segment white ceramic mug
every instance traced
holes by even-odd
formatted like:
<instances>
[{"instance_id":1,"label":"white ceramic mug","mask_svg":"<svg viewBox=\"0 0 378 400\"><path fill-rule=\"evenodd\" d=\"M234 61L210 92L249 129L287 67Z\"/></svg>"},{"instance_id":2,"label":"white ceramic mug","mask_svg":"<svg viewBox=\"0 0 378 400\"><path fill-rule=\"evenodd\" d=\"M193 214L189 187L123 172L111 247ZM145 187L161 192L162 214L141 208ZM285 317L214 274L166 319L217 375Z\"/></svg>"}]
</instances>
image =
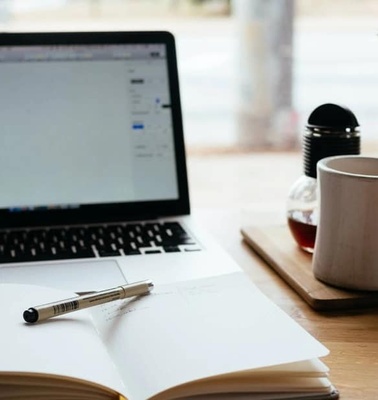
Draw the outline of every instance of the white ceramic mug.
<instances>
[{"instance_id":1,"label":"white ceramic mug","mask_svg":"<svg viewBox=\"0 0 378 400\"><path fill-rule=\"evenodd\" d=\"M320 192L320 214L313 257L313 272L316 278L329 284L344 288L363 290L378 290L378 158L358 156L339 156L324 158L317 163L317 176Z\"/></svg>"}]
</instances>

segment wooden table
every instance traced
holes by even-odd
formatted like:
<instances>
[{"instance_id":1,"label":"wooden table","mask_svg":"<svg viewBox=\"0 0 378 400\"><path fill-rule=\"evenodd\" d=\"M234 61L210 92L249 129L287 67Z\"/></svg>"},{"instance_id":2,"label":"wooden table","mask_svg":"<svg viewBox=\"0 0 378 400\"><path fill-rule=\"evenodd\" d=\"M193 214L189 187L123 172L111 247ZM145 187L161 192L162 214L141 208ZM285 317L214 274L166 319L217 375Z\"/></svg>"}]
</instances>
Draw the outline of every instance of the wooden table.
<instances>
[{"instance_id":1,"label":"wooden table","mask_svg":"<svg viewBox=\"0 0 378 400\"><path fill-rule=\"evenodd\" d=\"M330 354L324 360L331 370L330 378L339 391L343 400L370 399L378 399L378 308L338 312L318 312L313 310L268 266L243 242L239 228L244 225L281 223L285 221L285 203L290 186L302 173L302 160L301 153L293 153L269 153L189 154L188 161L190 191L194 216L205 226L246 272L262 291L309 332L329 348Z\"/></svg>"}]
</instances>

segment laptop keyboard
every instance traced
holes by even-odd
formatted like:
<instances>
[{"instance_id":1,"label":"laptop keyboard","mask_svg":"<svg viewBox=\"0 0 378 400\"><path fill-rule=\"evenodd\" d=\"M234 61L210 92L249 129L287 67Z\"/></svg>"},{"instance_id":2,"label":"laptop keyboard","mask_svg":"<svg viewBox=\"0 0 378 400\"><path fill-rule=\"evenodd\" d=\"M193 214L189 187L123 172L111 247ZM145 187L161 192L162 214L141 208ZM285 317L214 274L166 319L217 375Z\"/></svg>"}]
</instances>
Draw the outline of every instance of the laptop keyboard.
<instances>
[{"instance_id":1,"label":"laptop keyboard","mask_svg":"<svg viewBox=\"0 0 378 400\"><path fill-rule=\"evenodd\" d=\"M117 256L125 255L127 256L145 254L167 253L185 251L196 251L201 249L195 241L178 222L157 223L136 223L112 225L105 225L18 230L6 231L0 231L0 263L23 262L57 260Z\"/></svg>"}]
</instances>

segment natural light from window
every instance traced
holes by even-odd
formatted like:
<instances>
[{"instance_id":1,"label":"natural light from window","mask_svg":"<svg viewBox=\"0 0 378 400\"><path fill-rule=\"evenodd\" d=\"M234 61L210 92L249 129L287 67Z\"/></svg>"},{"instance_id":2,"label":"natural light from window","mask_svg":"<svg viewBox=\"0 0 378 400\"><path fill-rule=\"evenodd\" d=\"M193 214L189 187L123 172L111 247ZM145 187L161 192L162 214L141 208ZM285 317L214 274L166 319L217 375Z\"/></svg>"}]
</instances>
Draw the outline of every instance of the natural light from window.
<instances>
[{"instance_id":1,"label":"natural light from window","mask_svg":"<svg viewBox=\"0 0 378 400\"><path fill-rule=\"evenodd\" d=\"M186 141L190 148L222 148L243 147L251 149L284 149L297 148L308 116L316 106L329 102L342 104L352 109L360 123L362 142L378 141L378 100L378 27L376 23L378 12L378 3L373 0L345 0L336 2L331 0L285 0L279 1L253 0L30 0L3 0L0 4L0 26L3 31L110 30L169 30L176 36ZM284 32L282 46L268 47ZM276 98L281 98L279 106L272 106ZM287 12L291 8L292 20ZM270 130L265 132L267 124Z\"/></svg>"}]
</instances>

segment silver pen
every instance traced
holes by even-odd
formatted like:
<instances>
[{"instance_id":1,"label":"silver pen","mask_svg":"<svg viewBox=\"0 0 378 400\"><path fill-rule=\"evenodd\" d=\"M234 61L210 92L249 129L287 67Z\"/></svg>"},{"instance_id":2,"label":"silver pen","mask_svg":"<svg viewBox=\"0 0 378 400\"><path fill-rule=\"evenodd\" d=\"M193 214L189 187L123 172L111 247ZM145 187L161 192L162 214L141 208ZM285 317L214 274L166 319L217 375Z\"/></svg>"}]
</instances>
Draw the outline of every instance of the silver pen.
<instances>
[{"instance_id":1,"label":"silver pen","mask_svg":"<svg viewBox=\"0 0 378 400\"><path fill-rule=\"evenodd\" d=\"M35 323L64 314L113 301L140 295L148 294L154 287L153 283L149 280L145 280L129 284L123 285L109 289L95 292L59 301L32 307L24 311L23 316L24 320L29 323Z\"/></svg>"}]
</instances>

